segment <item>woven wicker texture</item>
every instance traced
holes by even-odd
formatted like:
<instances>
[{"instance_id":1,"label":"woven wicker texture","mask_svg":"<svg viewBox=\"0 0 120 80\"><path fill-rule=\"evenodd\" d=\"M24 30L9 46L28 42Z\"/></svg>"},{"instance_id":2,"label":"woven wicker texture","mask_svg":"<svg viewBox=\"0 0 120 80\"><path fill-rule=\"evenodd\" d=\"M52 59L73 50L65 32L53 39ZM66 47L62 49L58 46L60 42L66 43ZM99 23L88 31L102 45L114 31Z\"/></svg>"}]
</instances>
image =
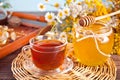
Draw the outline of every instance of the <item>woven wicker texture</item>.
<instances>
[{"instance_id":1,"label":"woven wicker texture","mask_svg":"<svg viewBox=\"0 0 120 80\"><path fill-rule=\"evenodd\" d=\"M24 58L24 54L21 53L13 60L11 69L13 73L13 76L18 80L115 80L116 76L116 67L114 62L111 58L109 59L108 60L104 65L93 67L87 66L82 64L78 62L73 60L74 64L74 65L73 69L68 72L63 74L47 75L39 76L35 76L28 71L28 70L23 67L24 66L23 63L26 59ZM26 54L26 55L28 54L29 57L29 53Z\"/></svg>"}]
</instances>

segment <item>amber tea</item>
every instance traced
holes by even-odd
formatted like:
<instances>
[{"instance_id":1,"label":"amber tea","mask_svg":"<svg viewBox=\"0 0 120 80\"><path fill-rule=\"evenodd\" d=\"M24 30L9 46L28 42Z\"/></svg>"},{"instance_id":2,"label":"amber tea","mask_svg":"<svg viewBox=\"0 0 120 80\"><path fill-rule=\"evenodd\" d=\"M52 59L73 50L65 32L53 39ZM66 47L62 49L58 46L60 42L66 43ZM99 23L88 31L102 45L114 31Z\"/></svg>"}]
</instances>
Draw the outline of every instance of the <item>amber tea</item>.
<instances>
[{"instance_id":1,"label":"amber tea","mask_svg":"<svg viewBox=\"0 0 120 80\"><path fill-rule=\"evenodd\" d=\"M31 48L33 63L39 68L45 70L50 70L58 68L64 61L65 55L65 46L62 45L64 44L60 41L56 40L41 40L43 41L38 41L34 42L32 48Z\"/></svg>"}]
</instances>

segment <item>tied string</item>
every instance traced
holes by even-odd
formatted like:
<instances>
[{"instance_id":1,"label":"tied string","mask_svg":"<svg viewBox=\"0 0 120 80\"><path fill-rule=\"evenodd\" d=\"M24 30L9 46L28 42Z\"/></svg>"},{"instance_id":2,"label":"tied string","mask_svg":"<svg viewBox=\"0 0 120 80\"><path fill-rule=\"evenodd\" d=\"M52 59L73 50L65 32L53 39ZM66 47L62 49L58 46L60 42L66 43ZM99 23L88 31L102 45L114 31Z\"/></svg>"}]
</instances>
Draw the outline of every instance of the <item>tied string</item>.
<instances>
[{"instance_id":1,"label":"tied string","mask_svg":"<svg viewBox=\"0 0 120 80\"><path fill-rule=\"evenodd\" d=\"M100 54L104 55L102 56L110 57L112 55L104 53L102 50L100 50L98 43L98 41L96 40L98 40L103 44L109 41L108 35L109 36L112 32L112 28L110 31L104 34L96 34L92 31L91 30L87 30L82 34L87 35L86 33L90 32L88 33L92 35L87 36L77 40L77 42L78 42L87 38L93 37L93 38L95 42L96 48Z\"/></svg>"}]
</instances>

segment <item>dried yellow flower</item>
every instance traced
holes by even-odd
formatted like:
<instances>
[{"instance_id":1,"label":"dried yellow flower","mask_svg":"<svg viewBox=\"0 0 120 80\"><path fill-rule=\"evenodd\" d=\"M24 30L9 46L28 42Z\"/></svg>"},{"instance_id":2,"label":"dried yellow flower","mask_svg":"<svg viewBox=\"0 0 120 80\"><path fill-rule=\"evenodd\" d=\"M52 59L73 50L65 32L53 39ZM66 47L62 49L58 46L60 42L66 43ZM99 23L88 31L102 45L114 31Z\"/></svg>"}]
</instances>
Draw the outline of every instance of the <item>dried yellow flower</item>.
<instances>
[{"instance_id":1,"label":"dried yellow flower","mask_svg":"<svg viewBox=\"0 0 120 80\"><path fill-rule=\"evenodd\" d=\"M102 0L85 0L86 4L88 4L88 6L92 8L96 7L96 10L92 13L90 14L93 16L97 16L95 17L100 16L101 16L109 13L108 12L108 11L106 7L102 2ZM108 18L104 19L106 21L110 20L109 16ZM94 5L93 6L93 4L94 4Z\"/></svg>"}]
</instances>

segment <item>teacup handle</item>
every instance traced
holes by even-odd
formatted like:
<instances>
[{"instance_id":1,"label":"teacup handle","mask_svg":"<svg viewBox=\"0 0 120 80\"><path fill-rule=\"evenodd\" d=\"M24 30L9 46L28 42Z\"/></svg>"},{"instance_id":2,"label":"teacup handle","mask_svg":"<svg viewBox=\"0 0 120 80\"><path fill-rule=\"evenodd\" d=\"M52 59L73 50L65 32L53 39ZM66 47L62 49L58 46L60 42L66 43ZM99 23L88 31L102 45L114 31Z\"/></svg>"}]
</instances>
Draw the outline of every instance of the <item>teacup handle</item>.
<instances>
[{"instance_id":1,"label":"teacup handle","mask_svg":"<svg viewBox=\"0 0 120 80\"><path fill-rule=\"evenodd\" d=\"M23 47L22 50L23 57L26 59L30 59L31 55L31 52L30 45L27 45Z\"/></svg>"}]
</instances>

